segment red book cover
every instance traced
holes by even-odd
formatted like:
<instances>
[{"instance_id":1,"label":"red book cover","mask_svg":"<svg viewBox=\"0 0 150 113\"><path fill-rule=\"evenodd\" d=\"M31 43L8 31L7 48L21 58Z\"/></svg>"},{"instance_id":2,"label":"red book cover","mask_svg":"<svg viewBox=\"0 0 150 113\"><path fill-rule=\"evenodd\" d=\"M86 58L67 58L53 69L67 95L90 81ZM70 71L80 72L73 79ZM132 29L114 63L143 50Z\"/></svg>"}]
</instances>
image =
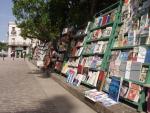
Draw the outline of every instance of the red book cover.
<instances>
[{"instance_id":1,"label":"red book cover","mask_svg":"<svg viewBox=\"0 0 150 113\"><path fill-rule=\"evenodd\" d=\"M107 19L107 15L104 15L103 18L102 22L102 26L106 24Z\"/></svg>"},{"instance_id":2,"label":"red book cover","mask_svg":"<svg viewBox=\"0 0 150 113\"><path fill-rule=\"evenodd\" d=\"M131 86L129 90L127 98L130 100L137 102L138 102L139 98L140 93L139 95L141 87L139 85L132 83L131 82Z\"/></svg>"},{"instance_id":3,"label":"red book cover","mask_svg":"<svg viewBox=\"0 0 150 113\"><path fill-rule=\"evenodd\" d=\"M77 73L80 74L84 73L83 72L83 66L79 64L77 69Z\"/></svg>"}]
</instances>

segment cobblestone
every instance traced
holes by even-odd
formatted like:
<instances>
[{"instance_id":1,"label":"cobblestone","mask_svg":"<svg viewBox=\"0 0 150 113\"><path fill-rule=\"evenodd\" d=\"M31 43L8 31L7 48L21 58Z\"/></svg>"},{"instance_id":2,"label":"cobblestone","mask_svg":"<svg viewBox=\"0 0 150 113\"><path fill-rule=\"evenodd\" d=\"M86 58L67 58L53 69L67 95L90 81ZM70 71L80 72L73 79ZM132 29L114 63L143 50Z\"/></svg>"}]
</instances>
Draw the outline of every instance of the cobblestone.
<instances>
[{"instance_id":1,"label":"cobblestone","mask_svg":"<svg viewBox=\"0 0 150 113\"><path fill-rule=\"evenodd\" d=\"M95 111L94 111L82 102L80 101L63 88L53 80L50 78L42 78L40 73L36 72L35 74L31 68L30 64L22 59L17 59L13 60L9 58L7 58L3 61L0 57L0 113L95 113Z\"/></svg>"}]
</instances>

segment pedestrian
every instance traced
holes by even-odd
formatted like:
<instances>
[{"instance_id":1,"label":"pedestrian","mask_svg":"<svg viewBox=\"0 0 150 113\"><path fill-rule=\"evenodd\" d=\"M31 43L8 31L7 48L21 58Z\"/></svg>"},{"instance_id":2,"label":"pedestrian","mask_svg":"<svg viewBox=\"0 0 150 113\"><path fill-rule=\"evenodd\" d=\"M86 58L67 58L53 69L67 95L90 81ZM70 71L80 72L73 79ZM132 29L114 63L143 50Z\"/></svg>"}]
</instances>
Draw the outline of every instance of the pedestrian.
<instances>
[{"instance_id":1,"label":"pedestrian","mask_svg":"<svg viewBox=\"0 0 150 113\"><path fill-rule=\"evenodd\" d=\"M24 60L25 62L26 52L23 53Z\"/></svg>"},{"instance_id":2,"label":"pedestrian","mask_svg":"<svg viewBox=\"0 0 150 113\"><path fill-rule=\"evenodd\" d=\"M4 57L5 57L3 52L2 56L3 54L3 60L4 62Z\"/></svg>"},{"instance_id":3,"label":"pedestrian","mask_svg":"<svg viewBox=\"0 0 150 113\"><path fill-rule=\"evenodd\" d=\"M13 60L14 60L15 54L14 50L12 53Z\"/></svg>"},{"instance_id":4,"label":"pedestrian","mask_svg":"<svg viewBox=\"0 0 150 113\"><path fill-rule=\"evenodd\" d=\"M3 60L4 62L4 56L5 58L4 54L4 50L2 50L2 54Z\"/></svg>"}]
</instances>

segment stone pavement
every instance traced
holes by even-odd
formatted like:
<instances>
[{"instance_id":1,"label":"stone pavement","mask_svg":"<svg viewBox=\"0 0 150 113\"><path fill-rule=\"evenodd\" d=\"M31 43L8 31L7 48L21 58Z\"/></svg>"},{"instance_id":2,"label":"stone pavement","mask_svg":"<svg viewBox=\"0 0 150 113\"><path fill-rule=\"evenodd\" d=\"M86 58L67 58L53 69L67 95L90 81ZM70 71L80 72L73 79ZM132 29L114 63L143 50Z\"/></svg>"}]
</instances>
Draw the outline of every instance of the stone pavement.
<instances>
[{"instance_id":1,"label":"stone pavement","mask_svg":"<svg viewBox=\"0 0 150 113\"><path fill-rule=\"evenodd\" d=\"M30 63L27 61L22 60L24 59L17 59L13 60L9 58L7 58L3 61L1 57L0 60L0 113L96 113L92 109L82 102L80 101L63 88L53 80L50 78L43 78L43 77L40 72L37 71L36 67L35 67Z\"/></svg>"}]
</instances>

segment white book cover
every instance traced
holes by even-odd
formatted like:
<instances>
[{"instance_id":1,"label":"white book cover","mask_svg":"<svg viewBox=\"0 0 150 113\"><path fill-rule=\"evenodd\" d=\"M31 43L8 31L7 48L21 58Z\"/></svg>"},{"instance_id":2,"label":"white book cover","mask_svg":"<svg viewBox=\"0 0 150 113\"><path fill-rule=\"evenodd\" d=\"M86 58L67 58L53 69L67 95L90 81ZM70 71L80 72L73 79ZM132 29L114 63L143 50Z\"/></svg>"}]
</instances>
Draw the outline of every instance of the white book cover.
<instances>
[{"instance_id":1,"label":"white book cover","mask_svg":"<svg viewBox=\"0 0 150 113\"><path fill-rule=\"evenodd\" d=\"M96 88L97 84L97 83L99 75L99 71L95 73L97 74L94 76L96 76L93 84Z\"/></svg>"},{"instance_id":2,"label":"white book cover","mask_svg":"<svg viewBox=\"0 0 150 113\"><path fill-rule=\"evenodd\" d=\"M95 74L91 71L90 70L88 76L90 77L88 78L87 83L91 84L92 86L92 82L94 75Z\"/></svg>"},{"instance_id":3,"label":"white book cover","mask_svg":"<svg viewBox=\"0 0 150 113\"><path fill-rule=\"evenodd\" d=\"M139 62L144 63L146 54L147 51L145 47L139 46L139 50L137 58L137 62Z\"/></svg>"},{"instance_id":4,"label":"white book cover","mask_svg":"<svg viewBox=\"0 0 150 113\"><path fill-rule=\"evenodd\" d=\"M132 61L127 61L126 70L125 74L125 78L128 79L130 78L130 73Z\"/></svg>"}]
</instances>

